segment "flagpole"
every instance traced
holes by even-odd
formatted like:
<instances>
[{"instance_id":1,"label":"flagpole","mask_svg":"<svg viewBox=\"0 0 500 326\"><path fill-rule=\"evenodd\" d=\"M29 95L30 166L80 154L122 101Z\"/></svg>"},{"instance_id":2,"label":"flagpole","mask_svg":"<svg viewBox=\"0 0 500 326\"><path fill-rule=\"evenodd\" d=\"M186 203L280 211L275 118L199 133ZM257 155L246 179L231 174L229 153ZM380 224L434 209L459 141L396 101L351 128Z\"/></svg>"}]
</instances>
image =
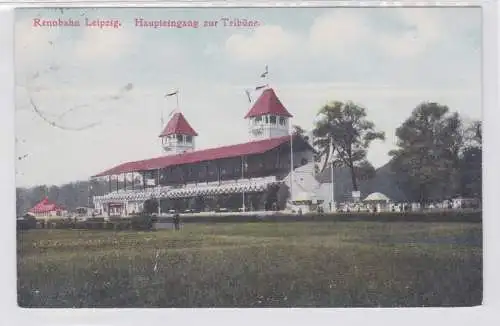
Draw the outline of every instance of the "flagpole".
<instances>
[{"instance_id":1,"label":"flagpole","mask_svg":"<svg viewBox=\"0 0 500 326\"><path fill-rule=\"evenodd\" d=\"M91 207L92 190L92 178L89 179L88 192L88 202L87 217Z\"/></svg>"},{"instance_id":2,"label":"flagpole","mask_svg":"<svg viewBox=\"0 0 500 326\"><path fill-rule=\"evenodd\" d=\"M334 138L330 137L330 157L331 163L330 161L330 166L331 172L330 170L331 176L331 204L330 211L333 212L335 211L335 203L334 190L335 192L334 185L334 171L333 148L333 139Z\"/></svg>"},{"instance_id":3,"label":"flagpole","mask_svg":"<svg viewBox=\"0 0 500 326\"><path fill-rule=\"evenodd\" d=\"M158 196L158 218L161 214L161 204L160 185L160 169L158 169L157 172L157 178Z\"/></svg>"},{"instance_id":4,"label":"flagpole","mask_svg":"<svg viewBox=\"0 0 500 326\"><path fill-rule=\"evenodd\" d=\"M290 119L290 128L289 126L290 134L290 196L292 204L293 204L293 181L294 177L293 172L294 172L293 155L293 133L291 121Z\"/></svg>"},{"instance_id":5,"label":"flagpole","mask_svg":"<svg viewBox=\"0 0 500 326\"><path fill-rule=\"evenodd\" d=\"M179 90L177 90L176 95L176 110L179 110Z\"/></svg>"},{"instance_id":6,"label":"flagpole","mask_svg":"<svg viewBox=\"0 0 500 326\"><path fill-rule=\"evenodd\" d=\"M164 106L160 105L160 125L161 123L160 129L160 133L164 132L163 131L164 126L165 128L164 121L164 112L163 107ZM163 149L164 142L164 138L163 136L159 138L160 144L160 154L161 156L164 152L164 147Z\"/></svg>"},{"instance_id":7,"label":"flagpole","mask_svg":"<svg viewBox=\"0 0 500 326\"><path fill-rule=\"evenodd\" d=\"M164 119L163 108L161 105L161 129L163 129L164 125Z\"/></svg>"},{"instance_id":8,"label":"flagpole","mask_svg":"<svg viewBox=\"0 0 500 326\"><path fill-rule=\"evenodd\" d=\"M242 211L244 212L246 211L245 202L245 192L243 187L242 198L243 202L242 203ZM245 166L244 161L244 156L241 157L242 165L241 164L242 172L242 182L244 178L244 170Z\"/></svg>"}]
</instances>

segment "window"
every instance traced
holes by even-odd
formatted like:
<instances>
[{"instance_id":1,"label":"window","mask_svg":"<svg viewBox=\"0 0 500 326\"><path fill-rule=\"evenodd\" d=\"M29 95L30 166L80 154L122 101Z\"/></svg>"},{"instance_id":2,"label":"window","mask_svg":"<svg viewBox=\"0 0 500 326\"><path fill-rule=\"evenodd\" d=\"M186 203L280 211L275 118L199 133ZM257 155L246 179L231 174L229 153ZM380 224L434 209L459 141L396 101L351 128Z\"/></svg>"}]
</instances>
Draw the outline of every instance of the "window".
<instances>
[{"instance_id":1,"label":"window","mask_svg":"<svg viewBox=\"0 0 500 326\"><path fill-rule=\"evenodd\" d=\"M255 123L259 123L262 122L262 116L257 116L259 117L255 117Z\"/></svg>"},{"instance_id":2,"label":"window","mask_svg":"<svg viewBox=\"0 0 500 326\"><path fill-rule=\"evenodd\" d=\"M178 142L182 142L183 140L183 136L181 135L177 135L177 137L176 137Z\"/></svg>"},{"instance_id":3,"label":"window","mask_svg":"<svg viewBox=\"0 0 500 326\"><path fill-rule=\"evenodd\" d=\"M270 122L268 120L268 116L265 116L265 123L266 123Z\"/></svg>"},{"instance_id":4,"label":"window","mask_svg":"<svg viewBox=\"0 0 500 326\"><path fill-rule=\"evenodd\" d=\"M287 120L283 117L280 117L279 120L279 124L284 126L286 121Z\"/></svg>"},{"instance_id":5,"label":"window","mask_svg":"<svg viewBox=\"0 0 500 326\"><path fill-rule=\"evenodd\" d=\"M186 135L185 138L186 143L191 143L192 141L192 136L188 135Z\"/></svg>"},{"instance_id":6,"label":"window","mask_svg":"<svg viewBox=\"0 0 500 326\"><path fill-rule=\"evenodd\" d=\"M277 119L276 118L278 117L274 116L270 116L270 123L272 124L276 124Z\"/></svg>"}]
</instances>

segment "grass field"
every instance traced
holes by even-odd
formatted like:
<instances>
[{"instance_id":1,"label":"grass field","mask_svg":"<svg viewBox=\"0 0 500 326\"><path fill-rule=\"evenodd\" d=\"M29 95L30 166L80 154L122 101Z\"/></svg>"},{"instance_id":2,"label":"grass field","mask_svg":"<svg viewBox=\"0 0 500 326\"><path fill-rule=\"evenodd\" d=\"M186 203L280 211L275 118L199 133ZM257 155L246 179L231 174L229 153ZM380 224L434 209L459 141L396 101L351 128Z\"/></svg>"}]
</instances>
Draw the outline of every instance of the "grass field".
<instances>
[{"instance_id":1,"label":"grass field","mask_svg":"<svg viewBox=\"0 0 500 326\"><path fill-rule=\"evenodd\" d=\"M363 307L432 306L469 306L482 304L482 232L480 223L338 222L297 222L287 223L189 224L180 231L166 230L150 232L123 231L29 230L18 234L18 302L21 307Z\"/></svg>"}]
</instances>

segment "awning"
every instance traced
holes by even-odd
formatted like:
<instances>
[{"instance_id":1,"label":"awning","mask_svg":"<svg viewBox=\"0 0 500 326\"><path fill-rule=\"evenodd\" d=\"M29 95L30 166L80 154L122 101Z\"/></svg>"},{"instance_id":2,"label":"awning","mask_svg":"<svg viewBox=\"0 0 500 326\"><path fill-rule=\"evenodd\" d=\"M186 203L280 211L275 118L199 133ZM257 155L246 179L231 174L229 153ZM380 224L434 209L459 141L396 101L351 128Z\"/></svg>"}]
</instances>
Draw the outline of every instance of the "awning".
<instances>
[{"instance_id":1,"label":"awning","mask_svg":"<svg viewBox=\"0 0 500 326\"><path fill-rule=\"evenodd\" d=\"M200 196L243 193L253 193L266 191L267 187L273 184L280 183L273 177L269 178L265 178L252 180L245 180L244 182L226 183L227 184L209 185L203 184L196 186L191 186L183 188L176 188L166 187L127 191L121 191L113 192L103 196L98 196L94 197L94 200L99 203L106 203L112 201L143 201L152 198L186 198Z\"/></svg>"}]
</instances>

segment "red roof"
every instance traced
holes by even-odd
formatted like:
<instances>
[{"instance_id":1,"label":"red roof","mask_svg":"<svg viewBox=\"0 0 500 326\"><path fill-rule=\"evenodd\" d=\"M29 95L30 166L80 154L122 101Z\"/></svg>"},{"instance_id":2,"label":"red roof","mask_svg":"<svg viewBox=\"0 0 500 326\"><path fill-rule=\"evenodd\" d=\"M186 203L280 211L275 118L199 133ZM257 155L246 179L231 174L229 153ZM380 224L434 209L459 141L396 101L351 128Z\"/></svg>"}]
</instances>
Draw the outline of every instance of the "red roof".
<instances>
[{"instance_id":1,"label":"red roof","mask_svg":"<svg viewBox=\"0 0 500 326\"><path fill-rule=\"evenodd\" d=\"M32 208L28 212L35 213L44 213L54 211L61 211L62 209L63 208L54 203L49 201L49 200L46 196L43 200L38 203Z\"/></svg>"},{"instance_id":2,"label":"red roof","mask_svg":"<svg viewBox=\"0 0 500 326\"><path fill-rule=\"evenodd\" d=\"M174 134L179 134L193 136L199 136L196 132L187 121L182 113L179 112L174 114L159 137L167 136Z\"/></svg>"},{"instance_id":3,"label":"red roof","mask_svg":"<svg viewBox=\"0 0 500 326\"><path fill-rule=\"evenodd\" d=\"M269 88L269 89L264 90L245 117L246 118L254 117L268 114L272 114L278 116L289 117L293 117L286 109L281 102L275 93L273 89Z\"/></svg>"},{"instance_id":4,"label":"red roof","mask_svg":"<svg viewBox=\"0 0 500 326\"><path fill-rule=\"evenodd\" d=\"M96 175L94 177L141 171L152 170L178 165L208 161L219 159L250 155L263 153L275 148L282 144L287 143L290 139L290 135L274 138L215 148L201 150L174 155L165 156L144 160L124 163Z\"/></svg>"}]
</instances>

